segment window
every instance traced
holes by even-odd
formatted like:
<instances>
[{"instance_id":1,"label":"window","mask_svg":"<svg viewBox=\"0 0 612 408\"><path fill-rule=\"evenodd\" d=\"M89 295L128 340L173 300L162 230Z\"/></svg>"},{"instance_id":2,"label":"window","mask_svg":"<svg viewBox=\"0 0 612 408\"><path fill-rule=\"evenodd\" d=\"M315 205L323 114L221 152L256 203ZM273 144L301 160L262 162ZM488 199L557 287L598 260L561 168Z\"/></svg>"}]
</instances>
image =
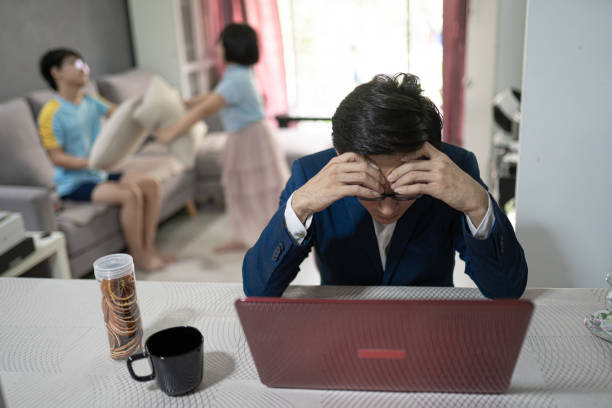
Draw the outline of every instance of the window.
<instances>
[{"instance_id":1,"label":"window","mask_svg":"<svg viewBox=\"0 0 612 408\"><path fill-rule=\"evenodd\" d=\"M179 70L181 89L181 93L184 98L192 97L208 90L208 71L213 62L205 55L203 27L203 13L200 0L174 0L176 16L175 22L177 25L179 64Z\"/></svg>"},{"instance_id":2,"label":"window","mask_svg":"<svg viewBox=\"0 0 612 408\"><path fill-rule=\"evenodd\" d=\"M441 106L442 70L442 0L277 0L281 22L287 79L287 90L291 116L318 116L331 117L339 102L357 85L368 81L378 73L393 74L400 72L409 72L419 76L425 92L437 105Z\"/></svg>"}]
</instances>

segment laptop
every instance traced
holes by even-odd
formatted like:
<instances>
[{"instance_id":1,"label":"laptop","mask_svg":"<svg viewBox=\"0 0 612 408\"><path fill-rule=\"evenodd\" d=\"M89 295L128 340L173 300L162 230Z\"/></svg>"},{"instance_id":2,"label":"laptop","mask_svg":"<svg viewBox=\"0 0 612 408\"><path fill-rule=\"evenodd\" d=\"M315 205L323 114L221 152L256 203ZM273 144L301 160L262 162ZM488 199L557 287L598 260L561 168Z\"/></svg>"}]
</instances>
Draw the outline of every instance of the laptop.
<instances>
[{"instance_id":1,"label":"laptop","mask_svg":"<svg viewBox=\"0 0 612 408\"><path fill-rule=\"evenodd\" d=\"M234 303L261 381L269 387L354 390L473 393L502 393L507 390L533 312L533 303L523 300L370 300L243 298Z\"/></svg>"}]
</instances>

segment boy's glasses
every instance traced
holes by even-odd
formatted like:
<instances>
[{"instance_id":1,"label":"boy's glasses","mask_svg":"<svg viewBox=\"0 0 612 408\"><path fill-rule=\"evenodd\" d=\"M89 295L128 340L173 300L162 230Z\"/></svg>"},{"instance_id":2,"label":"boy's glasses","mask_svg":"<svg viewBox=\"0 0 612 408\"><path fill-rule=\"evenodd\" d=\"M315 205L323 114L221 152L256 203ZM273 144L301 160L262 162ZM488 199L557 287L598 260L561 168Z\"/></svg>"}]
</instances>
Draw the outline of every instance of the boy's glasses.
<instances>
[{"instance_id":1,"label":"boy's glasses","mask_svg":"<svg viewBox=\"0 0 612 408\"><path fill-rule=\"evenodd\" d=\"M90 72L90 68L88 64L81 59L76 59L73 64L75 68L87 74Z\"/></svg>"}]
</instances>

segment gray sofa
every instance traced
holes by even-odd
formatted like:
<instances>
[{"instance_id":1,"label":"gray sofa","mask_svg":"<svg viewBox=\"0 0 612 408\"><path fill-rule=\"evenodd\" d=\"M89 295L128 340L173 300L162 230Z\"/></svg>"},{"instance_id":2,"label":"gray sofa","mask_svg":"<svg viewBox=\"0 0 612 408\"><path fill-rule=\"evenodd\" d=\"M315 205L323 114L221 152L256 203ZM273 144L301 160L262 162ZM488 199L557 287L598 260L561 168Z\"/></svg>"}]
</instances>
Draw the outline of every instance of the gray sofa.
<instances>
[{"instance_id":1,"label":"gray sofa","mask_svg":"<svg viewBox=\"0 0 612 408\"><path fill-rule=\"evenodd\" d=\"M67 248L73 277L81 277L89 272L93 261L99 256L123 250L125 245L120 228L117 208L97 204L61 202L54 193L53 178L53 166L40 142L35 120L44 103L52 97L52 91L42 90L0 104L0 138L2 145L0 152L0 210L22 212L27 230L62 230L66 236ZM218 118L207 120L209 132L199 150L194 168L186 168L171 156L165 147L151 141L145 143L141 149L119 166L117 170L146 172L157 177L162 186L161 222L183 208L189 202L221 204L223 200L220 178L221 171L219 156L224 145L226 136L220 129ZM132 70L118 74L105 76L89 85L89 90L96 92L114 103L119 103L131 97L143 94L147 87L152 74L141 70ZM278 136L290 163L296 158L331 145L329 133L325 131L305 137L293 128L282 132Z\"/></svg>"},{"instance_id":2,"label":"gray sofa","mask_svg":"<svg viewBox=\"0 0 612 408\"><path fill-rule=\"evenodd\" d=\"M35 120L41 108L53 95L49 89L31 93L24 98L19 98L0 104L0 136L3 147L0 151L0 209L21 212L28 230L61 230L65 234L71 269L74 278L82 276L90 271L93 260L102 255L122 250L125 245L118 220L119 208L87 203L68 203L59 201L53 191L53 166L40 143ZM164 152L154 155L147 154L150 148L145 148L122 164L120 170L140 170L160 175L162 190L162 205L160 219L164 220L185 206L187 202L194 199L195 183L195 169L180 168L171 156ZM91 82L86 90L97 92L114 103L119 103L128 98L144 93L152 74L144 71L133 70L122 74L103 77L97 83Z\"/></svg>"}]
</instances>

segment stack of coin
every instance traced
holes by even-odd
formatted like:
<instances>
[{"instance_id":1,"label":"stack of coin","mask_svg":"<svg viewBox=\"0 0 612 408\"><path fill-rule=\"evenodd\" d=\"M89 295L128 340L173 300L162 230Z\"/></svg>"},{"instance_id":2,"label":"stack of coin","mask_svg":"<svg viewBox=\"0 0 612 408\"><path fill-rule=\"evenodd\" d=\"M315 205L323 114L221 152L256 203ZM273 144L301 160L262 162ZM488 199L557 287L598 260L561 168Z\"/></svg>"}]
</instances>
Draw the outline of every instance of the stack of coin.
<instances>
[{"instance_id":1,"label":"stack of coin","mask_svg":"<svg viewBox=\"0 0 612 408\"><path fill-rule=\"evenodd\" d=\"M134 353L142 350L142 336L143 332L139 308L137 303L135 281L132 273L116 279L104 280L100 283L103 296L102 301L102 307L108 335L111 352L112 359L124 359Z\"/></svg>"}]
</instances>

